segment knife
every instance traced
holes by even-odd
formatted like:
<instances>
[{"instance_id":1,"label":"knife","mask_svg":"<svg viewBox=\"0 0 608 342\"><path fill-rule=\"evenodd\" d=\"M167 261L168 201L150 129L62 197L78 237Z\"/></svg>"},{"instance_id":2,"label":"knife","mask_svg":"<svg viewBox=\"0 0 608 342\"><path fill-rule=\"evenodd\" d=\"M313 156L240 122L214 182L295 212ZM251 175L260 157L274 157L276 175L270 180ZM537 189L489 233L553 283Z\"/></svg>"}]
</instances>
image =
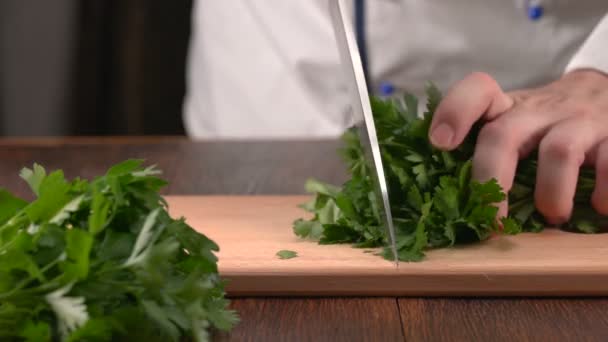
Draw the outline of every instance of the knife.
<instances>
[{"instance_id":1,"label":"knife","mask_svg":"<svg viewBox=\"0 0 608 342\"><path fill-rule=\"evenodd\" d=\"M398 266L399 260L396 245L395 231L393 223L387 185L384 172L371 106L361 59L351 23L348 9L343 0L328 0L332 22L341 60L351 97L351 108L353 115L357 122L357 130L370 168L374 186L374 191L377 198L380 222L388 232L395 265Z\"/></svg>"}]
</instances>

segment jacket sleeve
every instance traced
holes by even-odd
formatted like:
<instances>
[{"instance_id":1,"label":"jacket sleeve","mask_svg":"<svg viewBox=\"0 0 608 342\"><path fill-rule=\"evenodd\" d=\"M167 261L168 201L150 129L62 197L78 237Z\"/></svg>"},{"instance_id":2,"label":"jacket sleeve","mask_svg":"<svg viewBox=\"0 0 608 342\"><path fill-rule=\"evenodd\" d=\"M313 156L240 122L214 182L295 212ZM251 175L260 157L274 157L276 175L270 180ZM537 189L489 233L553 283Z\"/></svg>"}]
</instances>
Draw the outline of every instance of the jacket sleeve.
<instances>
[{"instance_id":1,"label":"jacket sleeve","mask_svg":"<svg viewBox=\"0 0 608 342\"><path fill-rule=\"evenodd\" d=\"M608 74L608 14L606 14L583 43L582 45L567 65L565 71L566 73L577 69L593 69Z\"/></svg>"}]
</instances>

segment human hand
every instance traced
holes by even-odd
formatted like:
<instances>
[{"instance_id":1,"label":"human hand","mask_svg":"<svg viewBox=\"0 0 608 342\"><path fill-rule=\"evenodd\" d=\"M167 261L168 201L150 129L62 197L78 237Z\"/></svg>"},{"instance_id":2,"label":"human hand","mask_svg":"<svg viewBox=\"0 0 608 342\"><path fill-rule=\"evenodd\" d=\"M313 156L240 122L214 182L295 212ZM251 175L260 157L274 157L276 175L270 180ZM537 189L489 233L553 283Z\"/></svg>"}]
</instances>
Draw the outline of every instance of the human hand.
<instances>
[{"instance_id":1,"label":"human hand","mask_svg":"<svg viewBox=\"0 0 608 342\"><path fill-rule=\"evenodd\" d=\"M535 206L550 224L558 224L567 221L571 214L579 171L583 163L596 166L596 183L591 202L597 213L608 215L608 75L592 70L579 70L568 73L558 80L542 87L505 93L491 76L481 73L473 73L454 85L446 95L435 112L430 131L431 142L440 149L451 150L461 144L475 122L482 119L484 123L478 137L473 160L473 178L484 182L494 177L506 193L510 190L514 180L518 160L538 148L538 166L535 193ZM507 215L507 202L499 205L499 216Z\"/></svg>"}]
</instances>

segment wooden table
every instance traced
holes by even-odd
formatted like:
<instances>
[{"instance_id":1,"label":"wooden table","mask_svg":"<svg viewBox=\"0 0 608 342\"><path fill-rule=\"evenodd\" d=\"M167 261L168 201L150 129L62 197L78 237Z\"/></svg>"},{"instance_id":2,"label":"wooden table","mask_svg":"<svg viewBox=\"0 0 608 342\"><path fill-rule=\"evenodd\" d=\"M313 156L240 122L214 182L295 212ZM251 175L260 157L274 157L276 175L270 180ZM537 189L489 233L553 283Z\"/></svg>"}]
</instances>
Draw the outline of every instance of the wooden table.
<instances>
[{"instance_id":1,"label":"wooden table","mask_svg":"<svg viewBox=\"0 0 608 342\"><path fill-rule=\"evenodd\" d=\"M240 312L242 323L229 334L217 334L217 340L224 341L515 341L608 341L608 299L604 298L512 298L506 299L486 298L233 298L232 307ZM192 142L179 138L72 138L68 139L14 140L0 140L0 185L22 196L30 196L26 186L17 176L21 168L37 161L49 169L62 168L68 177L80 176L88 178L102 173L110 165L128 158L143 158L163 169L170 184L163 192L168 194L303 194L303 183L307 177L316 177L325 181L339 183L345 179L342 162L336 157L337 142L329 141L303 142Z\"/></svg>"}]
</instances>

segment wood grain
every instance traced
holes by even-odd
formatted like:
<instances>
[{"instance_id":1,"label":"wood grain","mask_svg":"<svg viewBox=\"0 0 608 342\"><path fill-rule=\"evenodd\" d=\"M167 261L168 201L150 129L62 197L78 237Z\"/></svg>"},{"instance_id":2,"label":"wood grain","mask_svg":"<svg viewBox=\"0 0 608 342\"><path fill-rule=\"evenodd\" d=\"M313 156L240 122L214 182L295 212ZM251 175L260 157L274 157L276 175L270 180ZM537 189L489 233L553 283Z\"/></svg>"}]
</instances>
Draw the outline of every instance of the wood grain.
<instances>
[{"instance_id":1,"label":"wood grain","mask_svg":"<svg viewBox=\"0 0 608 342\"><path fill-rule=\"evenodd\" d=\"M217 334L216 341L326 341L330 342L339 341L403 341L403 336L398 309L394 298L323 298L289 299L267 298L263 299L238 299L233 302L232 308L238 310L242 317L242 322L229 334Z\"/></svg>"},{"instance_id":2,"label":"wood grain","mask_svg":"<svg viewBox=\"0 0 608 342\"><path fill-rule=\"evenodd\" d=\"M492 295L500 296L543 295L608 295L608 234L593 235L569 233L554 229L537 234L523 234L515 236L498 236L479 244L431 251L423 262L402 263L397 270L393 263L371 253L345 245L322 245L297 238L292 231L292 221L307 214L296 205L309 201L309 196L166 196L172 215L185 217L188 223L221 245L218 264L221 275L230 281L227 288L229 294L239 296L245 295L300 296L356 295L360 296L465 295L469 296ZM299 257L283 261L275 256L276 252L284 249L296 251Z\"/></svg>"},{"instance_id":3,"label":"wood grain","mask_svg":"<svg viewBox=\"0 0 608 342\"><path fill-rule=\"evenodd\" d=\"M452 342L465 341L492 341L496 342L509 341L608 341L608 320L605 311L608 306L608 300L576 299L498 299L494 298L474 299L409 299L399 299L399 304L405 339L409 341L448 341Z\"/></svg>"},{"instance_id":4,"label":"wood grain","mask_svg":"<svg viewBox=\"0 0 608 342\"><path fill-rule=\"evenodd\" d=\"M30 192L25 183L19 179L18 174L21 169L36 162L50 169L62 169L69 178L78 177L89 178L103 174L107 168L116 163L129 158L145 159L149 164L157 164L164 172L163 177L171 183L162 192L167 194L304 194L304 182L311 177L338 184L345 179L344 165L336 155L336 150L341 145L334 141L318 141L312 142L296 141L276 142L260 141L256 142L238 141L222 142L208 141L192 142L187 140L150 142L142 143L138 137L127 143L124 138L117 138L113 144L111 139L89 138L84 143L73 143L71 139L58 139L51 144L47 141L37 144L18 145L0 142L0 184L9 190L25 197L29 196Z\"/></svg>"},{"instance_id":5,"label":"wood grain","mask_svg":"<svg viewBox=\"0 0 608 342\"><path fill-rule=\"evenodd\" d=\"M145 136L79 136L71 137L49 136L25 137L7 137L0 139L0 146L6 147L17 146L30 148L53 147L60 147L68 145L119 145L123 144L130 145L145 145L165 143L184 143L190 141L186 138L178 135L152 136Z\"/></svg>"}]
</instances>

